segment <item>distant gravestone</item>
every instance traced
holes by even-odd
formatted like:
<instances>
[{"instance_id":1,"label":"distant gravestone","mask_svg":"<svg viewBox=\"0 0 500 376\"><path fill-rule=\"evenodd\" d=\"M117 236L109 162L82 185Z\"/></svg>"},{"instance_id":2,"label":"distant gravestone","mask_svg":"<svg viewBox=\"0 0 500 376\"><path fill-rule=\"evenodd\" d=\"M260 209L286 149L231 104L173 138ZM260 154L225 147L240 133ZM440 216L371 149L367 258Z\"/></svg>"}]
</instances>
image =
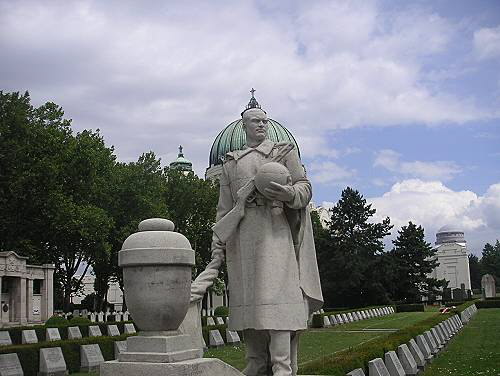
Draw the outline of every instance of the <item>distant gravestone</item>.
<instances>
[{"instance_id":1,"label":"distant gravestone","mask_svg":"<svg viewBox=\"0 0 500 376\"><path fill-rule=\"evenodd\" d=\"M350 322L353 322L354 320L354 319L351 312L349 312L348 311L347 316Z\"/></svg>"},{"instance_id":2,"label":"distant gravestone","mask_svg":"<svg viewBox=\"0 0 500 376\"><path fill-rule=\"evenodd\" d=\"M325 327L326 328L331 326L330 320L329 320L328 316L323 316L323 327Z\"/></svg>"},{"instance_id":3,"label":"distant gravestone","mask_svg":"<svg viewBox=\"0 0 500 376\"><path fill-rule=\"evenodd\" d=\"M481 283L481 287L485 298L492 298L496 297L496 290L495 281L494 277L490 274L486 274L482 276Z\"/></svg>"},{"instance_id":4,"label":"distant gravestone","mask_svg":"<svg viewBox=\"0 0 500 376\"><path fill-rule=\"evenodd\" d=\"M214 326L216 325L214 320L213 317L207 317L207 326Z\"/></svg>"},{"instance_id":5,"label":"distant gravestone","mask_svg":"<svg viewBox=\"0 0 500 376\"><path fill-rule=\"evenodd\" d=\"M91 322L95 322L96 320L96 315L93 311L90 315L90 318Z\"/></svg>"},{"instance_id":6,"label":"distant gravestone","mask_svg":"<svg viewBox=\"0 0 500 376\"><path fill-rule=\"evenodd\" d=\"M432 354L436 354L439 352L439 348L436 342L433 337L431 332L429 330L424 332L424 336L427 341L428 344L432 353Z\"/></svg>"},{"instance_id":7,"label":"distant gravestone","mask_svg":"<svg viewBox=\"0 0 500 376\"><path fill-rule=\"evenodd\" d=\"M72 315L74 316L72 317L79 317L80 315L80 311L78 310L74 310Z\"/></svg>"},{"instance_id":8,"label":"distant gravestone","mask_svg":"<svg viewBox=\"0 0 500 376\"><path fill-rule=\"evenodd\" d=\"M114 350L115 360L118 359L119 354L127 351L127 342L125 341L115 341L114 344Z\"/></svg>"},{"instance_id":9,"label":"distant gravestone","mask_svg":"<svg viewBox=\"0 0 500 376\"><path fill-rule=\"evenodd\" d=\"M209 346L212 347L219 347L224 346L224 342L219 330L210 330L209 333Z\"/></svg>"},{"instance_id":10,"label":"distant gravestone","mask_svg":"<svg viewBox=\"0 0 500 376\"><path fill-rule=\"evenodd\" d=\"M89 326L89 337L95 337L102 336L102 334L99 326L95 325L96 326Z\"/></svg>"},{"instance_id":11,"label":"distant gravestone","mask_svg":"<svg viewBox=\"0 0 500 376\"><path fill-rule=\"evenodd\" d=\"M222 317L218 316L217 318L216 316L216 321L217 325L224 325L225 323Z\"/></svg>"},{"instance_id":12,"label":"distant gravestone","mask_svg":"<svg viewBox=\"0 0 500 376\"><path fill-rule=\"evenodd\" d=\"M444 301L448 301L452 300L451 288L444 288L443 291L442 300Z\"/></svg>"},{"instance_id":13,"label":"distant gravestone","mask_svg":"<svg viewBox=\"0 0 500 376\"><path fill-rule=\"evenodd\" d=\"M99 312L97 315L97 321L99 322L103 322L104 320L104 314L103 312Z\"/></svg>"},{"instance_id":14,"label":"distant gravestone","mask_svg":"<svg viewBox=\"0 0 500 376\"><path fill-rule=\"evenodd\" d=\"M229 345L237 346L239 345L241 341L238 333L236 332L238 331L234 331L226 329L226 343Z\"/></svg>"},{"instance_id":15,"label":"distant gravestone","mask_svg":"<svg viewBox=\"0 0 500 376\"><path fill-rule=\"evenodd\" d=\"M0 354L0 376L22 376L24 375L17 353L11 353L7 354Z\"/></svg>"},{"instance_id":16,"label":"distant gravestone","mask_svg":"<svg viewBox=\"0 0 500 376\"><path fill-rule=\"evenodd\" d=\"M416 341L418 346L426 361L430 361L433 357L431 350L424 336L422 335L418 335Z\"/></svg>"},{"instance_id":17,"label":"distant gravestone","mask_svg":"<svg viewBox=\"0 0 500 376\"><path fill-rule=\"evenodd\" d=\"M39 376L60 376L68 374L67 368L62 351L60 347L54 347L50 348L44 348L40 349L39 372Z\"/></svg>"},{"instance_id":18,"label":"distant gravestone","mask_svg":"<svg viewBox=\"0 0 500 376\"><path fill-rule=\"evenodd\" d=\"M413 338L408 342L408 347L416 363L418 368L421 370L425 367L426 361L424 356L419 347Z\"/></svg>"},{"instance_id":19,"label":"distant gravestone","mask_svg":"<svg viewBox=\"0 0 500 376\"><path fill-rule=\"evenodd\" d=\"M361 311L361 316L363 320L367 318L366 313L365 315L365 311Z\"/></svg>"},{"instance_id":20,"label":"distant gravestone","mask_svg":"<svg viewBox=\"0 0 500 376\"><path fill-rule=\"evenodd\" d=\"M464 293L461 288L456 288L452 290L452 294L454 302L455 301L461 301L465 300Z\"/></svg>"},{"instance_id":21,"label":"distant gravestone","mask_svg":"<svg viewBox=\"0 0 500 376\"><path fill-rule=\"evenodd\" d=\"M0 346L5 345L12 345L12 343L10 335L8 331L0 331Z\"/></svg>"},{"instance_id":22,"label":"distant gravestone","mask_svg":"<svg viewBox=\"0 0 500 376\"><path fill-rule=\"evenodd\" d=\"M384 354L384 359L385 365L387 369L389 372L390 376L406 376L406 374L400 361L395 351L389 351Z\"/></svg>"},{"instance_id":23,"label":"distant gravestone","mask_svg":"<svg viewBox=\"0 0 500 376\"><path fill-rule=\"evenodd\" d=\"M100 364L104 362L104 359L98 344L89 344L87 345L81 345L80 355L81 357L81 365L80 372L94 372L99 370Z\"/></svg>"},{"instance_id":24,"label":"distant gravestone","mask_svg":"<svg viewBox=\"0 0 500 376\"><path fill-rule=\"evenodd\" d=\"M123 321L129 321L129 312L127 311L126 310L123 314Z\"/></svg>"},{"instance_id":25,"label":"distant gravestone","mask_svg":"<svg viewBox=\"0 0 500 376\"><path fill-rule=\"evenodd\" d=\"M61 337L58 328L47 328L46 331L46 340L49 341L56 341L61 340Z\"/></svg>"},{"instance_id":26,"label":"distant gravestone","mask_svg":"<svg viewBox=\"0 0 500 376\"><path fill-rule=\"evenodd\" d=\"M397 347L397 355L401 364L406 375L417 375L418 371L417 364L410 350L406 344L404 344Z\"/></svg>"},{"instance_id":27,"label":"distant gravestone","mask_svg":"<svg viewBox=\"0 0 500 376\"><path fill-rule=\"evenodd\" d=\"M88 318L88 311L87 309L83 309L82 311L81 309L81 316L85 318Z\"/></svg>"},{"instance_id":28,"label":"distant gravestone","mask_svg":"<svg viewBox=\"0 0 500 376\"><path fill-rule=\"evenodd\" d=\"M331 325L338 325L338 323L334 315L330 315L329 317Z\"/></svg>"},{"instance_id":29,"label":"distant gravestone","mask_svg":"<svg viewBox=\"0 0 500 376\"><path fill-rule=\"evenodd\" d=\"M124 333L128 334L132 334L137 332L136 331L134 324L130 323L126 323L125 325L124 323Z\"/></svg>"},{"instance_id":30,"label":"distant gravestone","mask_svg":"<svg viewBox=\"0 0 500 376\"><path fill-rule=\"evenodd\" d=\"M81 331L80 330L78 326L74 326L72 327L68 327L68 339L81 339L82 337Z\"/></svg>"},{"instance_id":31,"label":"distant gravestone","mask_svg":"<svg viewBox=\"0 0 500 376\"><path fill-rule=\"evenodd\" d=\"M346 315L347 314L342 313L341 316L342 318L344 323L348 323L349 321Z\"/></svg>"},{"instance_id":32,"label":"distant gravestone","mask_svg":"<svg viewBox=\"0 0 500 376\"><path fill-rule=\"evenodd\" d=\"M356 369L346 374L346 376L365 376L365 375L364 371L360 368Z\"/></svg>"},{"instance_id":33,"label":"distant gravestone","mask_svg":"<svg viewBox=\"0 0 500 376\"><path fill-rule=\"evenodd\" d=\"M23 330L22 333L22 344L29 344L38 343L38 339L35 330L31 329L29 330Z\"/></svg>"},{"instance_id":34,"label":"distant gravestone","mask_svg":"<svg viewBox=\"0 0 500 376\"><path fill-rule=\"evenodd\" d=\"M430 330L439 348L440 346L440 348L444 347L445 342L444 340L438 332L435 326Z\"/></svg>"},{"instance_id":35,"label":"distant gravestone","mask_svg":"<svg viewBox=\"0 0 500 376\"><path fill-rule=\"evenodd\" d=\"M337 321L339 324L343 324L344 322L342 317L340 316L342 315L337 314L336 317Z\"/></svg>"},{"instance_id":36,"label":"distant gravestone","mask_svg":"<svg viewBox=\"0 0 500 376\"><path fill-rule=\"evenodd\" d=\"M116 314L115 312L115 321L117 322L121 322L122 320L122 314L121 312L117 312Z\"/></svg>"},{"instance_id":37,"label":"distant gravestone","mask_svg":"<svg viewBox=\"0 0 500 376\"><path fill-rule=\"evenodd\" d=\"M119 330L117 326L118 325L111 324L113 325L107 325L107 332L108 336L119 336L120 334Z\"/></svg>"},{"instance_id":38,"label":"distant gravestone","mask_svg":"<svg viewBox=\"0 0 500 376\"><path fill-rule=\"evenodd\" d=\"M384 363L382 359L381 358L377 358L368 362L369 374L369 376L391 376Z\"/></svg>"}]
</instances>

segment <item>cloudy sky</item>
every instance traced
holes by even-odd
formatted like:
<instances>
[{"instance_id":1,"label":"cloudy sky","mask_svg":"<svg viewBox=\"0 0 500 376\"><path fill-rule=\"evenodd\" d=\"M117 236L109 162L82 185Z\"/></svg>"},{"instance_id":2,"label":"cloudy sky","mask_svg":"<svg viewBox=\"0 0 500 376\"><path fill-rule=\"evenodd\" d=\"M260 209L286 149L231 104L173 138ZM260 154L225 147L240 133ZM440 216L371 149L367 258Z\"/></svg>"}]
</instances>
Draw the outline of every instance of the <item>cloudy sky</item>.
<instances>
[{"instance_id":1,"label":"cloudy sky","mask_svg":"<svg viewBox=\"0 0 500 376\"><path fill-rule=\"evenodd\" d=\"M500 238L500 2L495 0L373 1L140 1L22 1L0 0L0 89L6 91L30 91L35 106L50 100L62 105L75 130L99 128L109 145L114 145L119 160L135 161L141 153L152 150L167 164L175 158L180 143L200 176L204 174L212 141L223 127L236 119L248 100L251 87L257 88L256 97L272 118L284 124L295 135L315 191L315 203L334 204L347 184L357 189L377 208L377 217L390 216L396 229L411 220L424 226L429 241L434 241L436 229L448 223L465 230L472 252L479 254L485 242Z\"/></svg>"}]
</instances>

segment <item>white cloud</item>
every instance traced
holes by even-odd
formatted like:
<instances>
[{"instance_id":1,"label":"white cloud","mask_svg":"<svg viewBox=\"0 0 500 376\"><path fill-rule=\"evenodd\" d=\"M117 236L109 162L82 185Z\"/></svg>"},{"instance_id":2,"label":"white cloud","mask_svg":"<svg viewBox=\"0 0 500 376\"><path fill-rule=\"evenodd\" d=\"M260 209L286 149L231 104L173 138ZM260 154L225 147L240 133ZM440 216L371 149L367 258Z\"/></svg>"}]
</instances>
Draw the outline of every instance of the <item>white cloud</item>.
<instances>
[{"instance_id":1,"label":"white cloud","mask_svg":"<svg viewBox=\"0 0 500 376\"><path fill-rule=\"evenodd\" d=\"M455 191L445 186L441 181L425 181L418 179L409 179L394 184L390 190L379 197L368 198L367 200L377 210L373 221L380 221L388 215L391 219L391 223L395 225L392 234L392 238L397 235L397 230L411 221L424 227L427 239L432 244L435 240L435 234L440 227L447 224L451 224L464 230L471 249L475 253L479 253L486 242L494 242L500 235L500 184L491 185L485 195L481 196L471 191L466 190L460 191Z\"/></svg>"},{"instance_id":2,"label":"white cloud","mask_svg":"<svg viewBox=\"0 0 500 376\"><path fill-rule=\"evenodd\" d=\"M474 45L475 51L479 59L486 59L491 58L500 57L500 25L493 28L482 28L474 32Z\"/></svg>"},{"instance_id":3,"label":"white cloud","mask_svg":"<svg viewBox=\"0 0 500 376\"><path fill-rule=\"evenodd\" d=\"M350 181L356 176L356 170L343 167L331 161L324 161L322 162L313 162L309 165L308 172L310 178L313 182L323 184L333 184L342 186L346 185Z\"/></svg>"},{"instance_id":4,"label":"white cloud","mask_svg":"<svg viewBox=\"0 0 500 376\"><path fill-rule=\"evenodd\" d=\"M265 14L254 2L183 2L160 4L109 2L51 2L0 2L0 47L3 56L0 80L5 90L30 90L35 101L53 100L62 106L78 128L100 128L107 142L114 144L119 157L129 160L150 149L167 158L174 154L178 144L186 145L186 156L193 160L196 170L203 174L210 144L223 127L238 117L249 96L248 91L253 85L257 90L257 97L272 117L282 122L294 133L322 138L327 130L367 125L386 126L421 123L427 124L460 123L496 117L494 110L477 107L473 99L426 86L423 66L428 57L446 51L455 32L454 26L444 18L416 7L388 12L376 1L337 1L297 3L295 11ZM335 158L337 151L319 143L317 151L304 140L305 155Z\"/></svg>"},{"instance_id":5,"label":"white cloud","mask_svg":"<svg viewBox=\"0 0 500 376\"><path fill-rule=\"evenodd\" d=\"M449 180L462 171L462 170L455 162L449 161L435 161L431 162L417 161L405 162L407 161L401 161L401 154L389 149L385 149L378 152L373 165L377 167L382 167L394 173L400 174L413 177L417 177L427 179Z\"/></svg>"}]
</instances>

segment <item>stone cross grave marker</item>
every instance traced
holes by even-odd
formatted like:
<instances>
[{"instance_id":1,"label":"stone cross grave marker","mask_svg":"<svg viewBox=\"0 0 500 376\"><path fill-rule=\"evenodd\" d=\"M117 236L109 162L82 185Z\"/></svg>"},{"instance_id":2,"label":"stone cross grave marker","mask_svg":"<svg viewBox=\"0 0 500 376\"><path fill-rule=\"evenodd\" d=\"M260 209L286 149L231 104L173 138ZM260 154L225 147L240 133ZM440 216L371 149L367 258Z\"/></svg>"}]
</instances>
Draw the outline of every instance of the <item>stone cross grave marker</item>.
<instances>
[{"instance_id":1,"label":"stone cross grave marker","mask_svg":"<svg viewBox=\"0 0 500 376\"><path fill-rule=\"evenodd\" d=\"M112 324L114 325L107 325L107 332L108 336L119 336L120 334L119 330L117 326L117 325Z\"/></svg>"},{"instance_id":2,"label":"stone cross grave marker","mask_svg":"<svg viewBox=\"0 0 500 376\"><path fill-rule=\"evenodd\" d=\"M5 345L12 345L12 343L10 335L8 331L0 331L0 346Z\"/></svg>"},{"instance_id":3,"label":"stone cross grave marker","mask_svg":"<svg viewBox=\"0 0 500 376\"><path fill-rule=\"evenodd\" d=\"M38 339L36 333L37 332L33 329L29 329L31 330L23 330L22 333L22 344L29 344L38 343Z\"/></svg>"},{"instance_id":4,"label":"stone cross grave marker","mask_svg":"<svg viewBox=\"0 0 500 376\"><path fill-rule=\"evenodd\" d=\"M95 325L93 326L89 326L89 337L93 337L102 336L102 334L99 326Z\"/></svg>"},{"instance_id":5,"label":"stone cross grave marker","mask_svg":"<svg viewBox=\"0 0 500 376\"><path fill-rule=\"evenodd\" d=\"M47 328L46 331L46 340L50 341L54 341L61 340L61 337L58 328Z\"/></svg>"},{"instance_id":6,"label":"stone cross grave marker","mask_svg":"<svg viewBox=\"0 0 500 376\"><path fill-rule=\"evenodd\" d=\"M73 326L75 327L68 327L68 339L78 339L82 338L82 335L78 326Z\"/></svg>"},{"instance_id":7,"label":"stone cross grave marker","mask_svg":"<svg viewBox=\"0 0 500 376\"><path fill-rule=\"evenodd\" d=\"M0 354L0 375L13 376L23 376L24 374L20 362L16 353L11 353L7 354Z\"/></svg>"},{"instance_id":8,"label":"stone cross grave marker","mask_svg":"<svg viewBox=\"0 0 500 376\"><path fill-rule=\"evenodd\" d=\"M136 333L136 330L134 324L130 323L126 323L125 325L124 323L124 333L131 334Z\"/></svg>"},{"instance_id":9,"label":"stone cross grave marker","mask_svg":"<svg viewBox=\"0 0 500 376\"><path fill-rule=\"evenodd\" d=\"M67 370L66 363L64 359L62 351L60 347L54 347L50 348L44 348L40 349L39 375L40 376L53 376L65 375Z\"/></svg>"},{"instance_id":10,"label":"stone cross grave marker","mask_svg":"<svg viewBox=\"0 0 500 376\"><path fill-rule=\"evenodd\" d=\"M81 349L80 353L81 357L81 372L89 372L98 371L100 364L104 362L104 359L98 344L90 344L86 345L81 345Z\"/></svg>"},{"instance_id":11,"label":"stone cross grave marker","mask_svg":"<svg viewBox=\"0 0 500 376\"><path fill-rule=\"evenodd\" d=\"M209 335L209 343L210 347L217 347L224 346L224 342L219 330L210 330Z\"/></svg>"}]
</instances>

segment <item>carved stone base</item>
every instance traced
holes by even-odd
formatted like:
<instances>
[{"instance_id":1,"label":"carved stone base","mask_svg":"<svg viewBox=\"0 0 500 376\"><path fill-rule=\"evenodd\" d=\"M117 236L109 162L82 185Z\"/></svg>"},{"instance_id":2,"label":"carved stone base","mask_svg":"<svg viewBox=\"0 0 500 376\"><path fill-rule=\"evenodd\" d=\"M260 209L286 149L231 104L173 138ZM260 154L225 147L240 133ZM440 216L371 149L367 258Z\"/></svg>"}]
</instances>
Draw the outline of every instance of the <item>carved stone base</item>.
<instances>
[{"instance_id":1,"label":"carved stone base","mask_svg":"<svg viewBox=\"0 0 500 376\"><path fill-rule=\"evenodd\" d=\"M114 376L118 375L123 376L215 376L244 376L240 371L218 359L212 358L195 359L173 363L157 363L135 362L128 362L110 361L100 364L100 376Z\"/></svg>"}]
</instances>

